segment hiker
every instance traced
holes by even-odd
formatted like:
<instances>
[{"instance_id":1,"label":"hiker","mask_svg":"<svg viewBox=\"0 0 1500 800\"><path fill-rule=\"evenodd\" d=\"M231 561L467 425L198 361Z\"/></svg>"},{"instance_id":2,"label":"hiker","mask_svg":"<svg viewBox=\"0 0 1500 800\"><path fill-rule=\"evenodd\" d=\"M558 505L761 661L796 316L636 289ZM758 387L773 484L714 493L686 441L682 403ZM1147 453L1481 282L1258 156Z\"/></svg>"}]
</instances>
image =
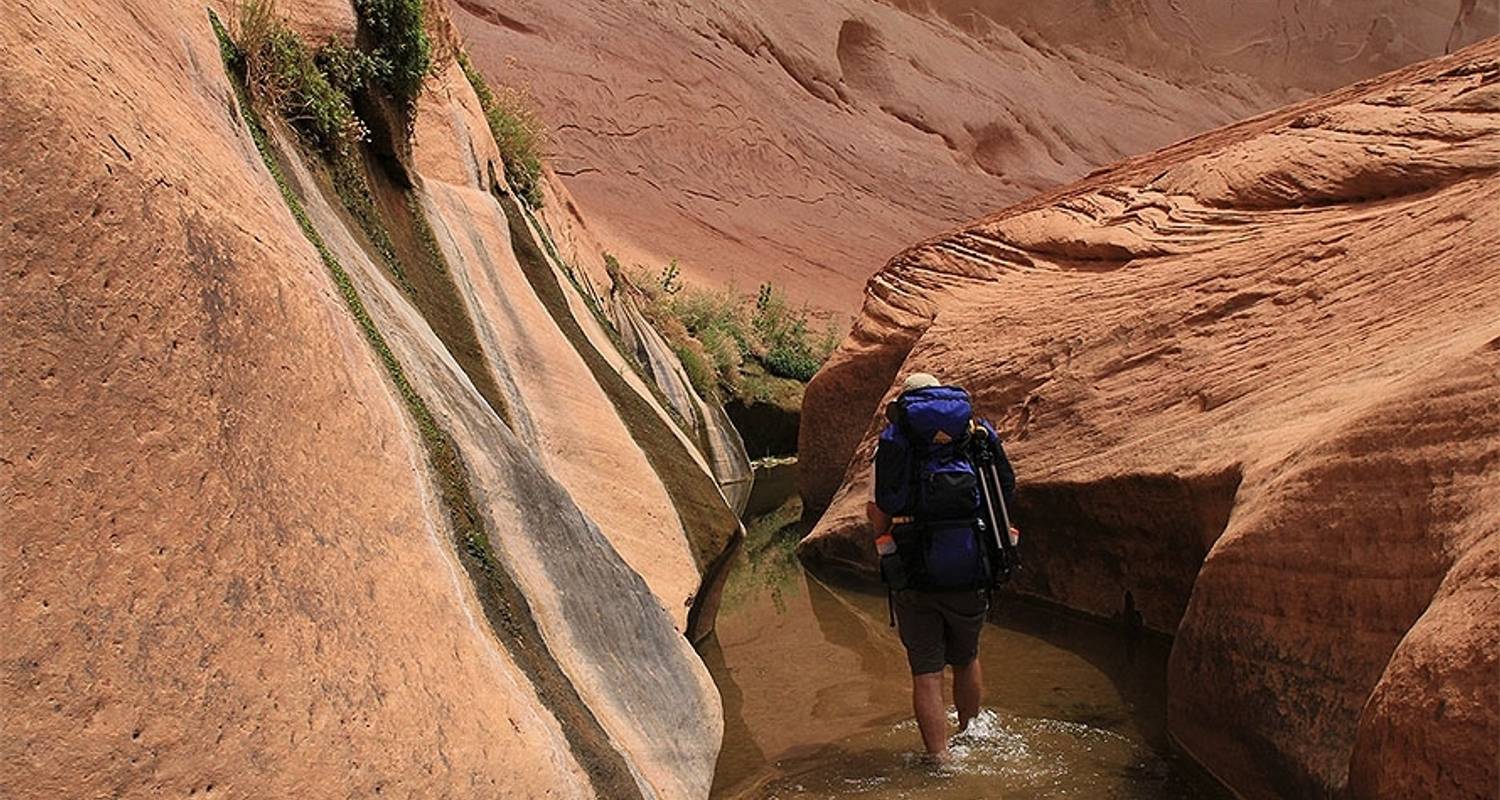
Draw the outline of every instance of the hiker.
<instances>
[{"instance_id":1,"label":"hiker","mask_svg":"<svg viewBox=\"0 0 1500 800\"><path fill-rule=\"evenodd\" d=\"M913 677L913 707L928 756L940 764L949 758L942 682L945 665L953 667L953 692L961 734L977 714L983 689L977 642L988 613L990 592L1016 566L1015 547L1020 533L1011 526L1007 509L1013 505L1014 474L992 425L974 418L968 394L962 388L943 386L932 374L915 373L905 380L902 393L886 409L888 424L880 436L874 460L874 479L867 511L880 555L882 579L888 586L892 621L898 628Z\"/></svg>"}]
</instances>

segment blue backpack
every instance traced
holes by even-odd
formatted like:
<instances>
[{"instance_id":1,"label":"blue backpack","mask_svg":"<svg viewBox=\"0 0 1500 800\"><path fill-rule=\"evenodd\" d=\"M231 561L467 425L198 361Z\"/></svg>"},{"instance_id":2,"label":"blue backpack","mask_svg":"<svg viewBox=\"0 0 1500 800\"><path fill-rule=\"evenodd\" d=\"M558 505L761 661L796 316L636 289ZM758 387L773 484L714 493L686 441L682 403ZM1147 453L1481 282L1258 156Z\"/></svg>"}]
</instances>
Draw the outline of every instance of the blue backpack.
<instances>
[{"instance_id":1,"label":"blue backpack","mask_svg":"<svg viewBox=\"0 0 1500 800\"><path fill-rule=\"evenodd\" d=\"M992 585L989 552L977 529L981 512L980 476L969 454L974 436L985 436L992 442L999 440L989 423L974 420L972 404L966 391L957 387L937 386L906 391L886 411L890 422L880 436L875 460L876 470L875 503L898 521L893 532L908 587L926 590L984 589Z\"/></svg>"}]
</instances>

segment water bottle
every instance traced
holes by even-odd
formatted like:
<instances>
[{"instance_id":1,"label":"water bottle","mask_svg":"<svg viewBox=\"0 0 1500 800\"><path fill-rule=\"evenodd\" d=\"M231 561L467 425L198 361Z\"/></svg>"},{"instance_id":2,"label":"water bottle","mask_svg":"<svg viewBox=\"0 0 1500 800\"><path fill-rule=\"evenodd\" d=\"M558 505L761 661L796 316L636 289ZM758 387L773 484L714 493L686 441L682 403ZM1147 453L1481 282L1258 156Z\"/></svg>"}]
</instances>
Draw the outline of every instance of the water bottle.
<instances>
[{"instance_id":1,"label":"water bottle","mask_svg":"<svg viewBox=\"0 0 1500 800\"><path fill-rule=\"evenodd\" d=\"M904 564L899 556L894 538L889 533L876 538L877 550L879 554L879 565L881 578L891 590L899 591L907 587L908 579Z\"/></svg>"}]
</instances>

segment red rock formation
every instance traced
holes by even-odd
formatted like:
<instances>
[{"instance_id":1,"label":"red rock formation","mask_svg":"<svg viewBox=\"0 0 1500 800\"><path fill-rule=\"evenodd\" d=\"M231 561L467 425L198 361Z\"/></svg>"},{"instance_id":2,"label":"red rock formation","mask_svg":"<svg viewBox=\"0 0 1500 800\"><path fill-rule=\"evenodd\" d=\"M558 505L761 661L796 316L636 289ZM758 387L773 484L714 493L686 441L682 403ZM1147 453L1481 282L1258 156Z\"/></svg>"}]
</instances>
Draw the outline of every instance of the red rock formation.
<instances>
[{"instance_id":1,"label":"red rock formation","mask_svg":"<svg viewBox=\"0 0 1500 800\"><path fill-rule=\"evenodd\" d=\"M5 413L0 481L4 488L5 606L0 794L9 797L240 795L290 796L316 786L331 794L425 793L472 780L503 785L519 772L531 786L585 789L588 779L578 764L553 760L566 741L516 664L488 632L434 509L432 482L413 426L244 133L202 5L26 3L0 23L0 201L3 211Z\"/></svg>"},{"instance_id":2,"label":"red rock formation","mask_svg":"<svg viewBox=\"0 0 1500 800\"><path fill-rule=\"evenodd\" d=\"M1500 38L1144 156L910 249L871 279L856 328L808 390L801 446L808 501L832 505L798 552L811 566L870 574L872 555L861 521L878 408L903 373L922 369L971 388L982 412L999 421L1022 477L1023 571L1016 589L1108 617L1129 591L1149 627L1177 634L1170 670L1170 730L1186 749L1247 797L1309 796L1349 790L1352 797L1493 796L1500 738L1500 627L1494 624L1500 531L1492 495L1500 480L1500 230L1486 222L1500 207Z\"/></svg>"},{"instance_id":3,"label":"red rock formation","mask_svg":"<svg viewBox=\"0 0 1500 800\"><path fill-rule=\"evenodd\" d=\"M496 80L530 87L553 130L555 166L602 240L626 262L659 266L679 256L689 277L752 289L759 281L776 280L798 298L824 308L851 309L865 275L907 242L1128 155L1243 116L1280 99L1240 77L1220 75L1210 82L1153 76L1077 49L1056 49L997 27L976 35L868 0L820 2L626 4L597 0L565 3L455 0L455 19L478 63Z\"/></svg>"},{"instance_id":4,"label":"red rock formation","mask_svg":"<svg viewBox=\"0 0 1500 800\"><path fill-rule=\"evenodd\" d=\"M693 797L707 794L722 728L716 688L683 633L711 628L716 580L739 525L693 446L601 332L579 294L541 250L534 227L486 178L505 172L472 88L451 58L441 56L418 100L412 143L384 141L400 165L372 156L351 163L372 190L366 224L358 224L329 177L329 165L274 119L250 126L201 3L24 1L0 19L0 321L6 412L0 419L4 616L0 621L0 797L325 796ZM298 7L290 25L305 35L351 34L352 5L324 0ZM381 226L388 240L378 246L366 226Z\"/></svg>"},{"instance_id":5,"label":"red rock formation","mask_svg":"<svg viewBox=\"0 0 1500 800\"><path fill-rule=\"evenodd\" d=\"M1500 7L1466 0L1414 3L1397 0L1367 0L1358 4L1295 0L1246 4L1207 0L1126 0L1122 2L1077 3L1070 0L1032 0L1023 4L1001 0L888 0L892 5L935 15L969 27L993 21L1047 41L1071 43L1149 72L1173 74L1227 71L1253 76L1266 86L1319 93L1426 58L1455 50L1500 32Z\"/></svg>"},{"instance_id":6,"label":"red rock formation","mask_svg":"<svg viewBox=\"0 0 1500 800\"><path fill-rule=\"evenodd\" d=\"M689 278L752 289L763 280L777 280L797 299L842 313L854 309L865 277L904 245L1117 160L1299 98L1445 51L1459 0L1330 4L1301 0L1245 4L1218 0L1109 2L981 0L826 0L814 3L778 0L619 4L610 0L454 0L455 18L480 64L495 79L530 87L552 129L556 167L605 244L629 264L661 265L678 256ZM1471 12L1455 42L1495 33L1492 9Z\"/></svg>"},{"instance_id":7,"label":"red rock formation","mask_svg":"<svg viewBox=\"0 0 1500 800\"><path fill-rule=\"evenodd\" d=\"M277 3L276 12L284 16L289 26L306 40L315 43L321 43L333 37L346 43L353 43L357 36L358 21L353 4L347 0L300 0L294 3Z\"/></svg>"}]
</instances>

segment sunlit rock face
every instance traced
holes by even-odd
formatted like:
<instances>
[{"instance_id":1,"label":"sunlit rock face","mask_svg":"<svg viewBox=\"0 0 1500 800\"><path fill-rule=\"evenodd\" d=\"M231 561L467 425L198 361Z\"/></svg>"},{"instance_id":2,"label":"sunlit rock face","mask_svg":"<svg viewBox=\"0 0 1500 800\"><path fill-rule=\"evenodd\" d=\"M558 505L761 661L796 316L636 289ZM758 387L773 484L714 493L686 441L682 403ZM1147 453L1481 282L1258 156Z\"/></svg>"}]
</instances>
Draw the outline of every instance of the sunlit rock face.
<instances>
[{"instance_id":1,"label":"sunlit rock face","mask_svg":"<svg viewBox=\"0 0 1500 800\"><path fill-rule=\"evenodd\" d=\"M323 161L277 120L262 115L258 144L202 4L143 2L88 4L30 1L0 22L0 209L5 282L3 364L8 412L1 424L6 599L0 794L9 797L213 795L691 797L706 795L723 729L717 693L688 639L710 631L722 563L740 527L703 455L611 341L546 244L546 228L516 206L472 87L442 47L408 133L374 130L359 166L371 194L367 220L355 219ZM329 37L355 39L351 4L298 4L287 25L315 45Z\"/></svg>"},{"instance_id":2,"label":"sunlit rock face","mask_svg":"<svg viewBox=\"0 0 1500 800\"><path fill-rule=\"evenodd\" d=\"M1415 2L1376 0L1358 3L1288 0L1272 3L1238 4L1207 0L1133 0L1081 4L1063 0L1036 0L1022 4L999 0L883 0L914 13L932 15L969 29L990 21L1048 40L1066 42L1148 71L1177 74L1222 71L1254 76L1261 84L1298 91L1323 92L1430 57L1457 50L1500 32L1500 9L1495 4L1466 0Z\"/></svg>"},{"instance_id":3,"label":"sunlit rock face","mask_svg":"<svg viewBox=\"0 0 1500 800\"><path fill-rule=\"evenodd\" d=\"M551 129L555 166L601 241L627 265L641 263L656 269L679 257L687 279L751 290L765 280L782 285L794 299L830 311L839 322L857 309L865 278L909 244L1113 162L1280 105L1443 52L1459 14L1459 0L1362 3L1133 0L1129 2L939 0L798 2L791 0L620 3L609 0L453 0L455 22L486 69L532 91ZM1491 2L1466 12L1455 40L1465 43L1499 32Z\"/></svg>"},{"instance_id":4,"label":"sunlit rock face","mask_svg":"<svg viewBox=\"0 0 1500 800\"><path fill-rule=\"evenodd\" d=\"M998 422L1021 477L1018 519L1026 565L1013 588L1104 617L1122 615L1176 636L1170 671L1170 728L1176 740L1246 796L1481 796L1495 787L1499 735L1495 606L1500 522L1491 494L1500 481L1500 234L1486 220L1500 210L1500 38L1470 48L1145 155L906 250L870 280L855 329L807 391L801 439L804 500L827 510L798 553L814 569L872 576L874 555L862 520L879 409L909 372L927 371L972 390L981 413Z\"/></svg>"}]
</instances>

